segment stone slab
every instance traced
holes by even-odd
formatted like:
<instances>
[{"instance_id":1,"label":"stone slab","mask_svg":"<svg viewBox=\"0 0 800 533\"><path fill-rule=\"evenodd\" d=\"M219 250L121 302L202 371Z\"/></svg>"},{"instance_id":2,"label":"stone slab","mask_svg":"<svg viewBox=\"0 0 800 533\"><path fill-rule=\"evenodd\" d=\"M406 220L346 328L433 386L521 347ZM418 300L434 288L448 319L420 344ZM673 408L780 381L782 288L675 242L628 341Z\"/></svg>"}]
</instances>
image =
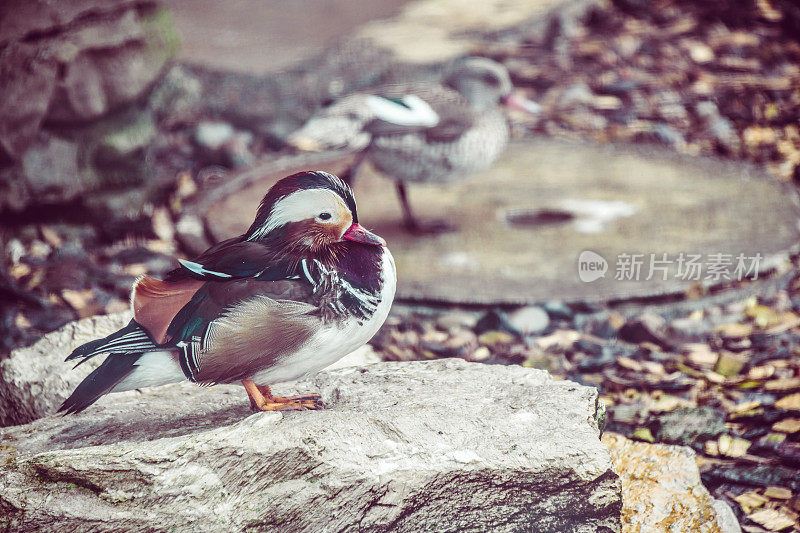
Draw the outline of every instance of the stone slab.
<instances>
[{"instance_id":1,"label":"stone slab","mask_svg":"<svg viewBox=\"0 0 800 533\"><path fill-rule=\"evenodd\" d=\"M171 529L177 531L462 531L467 530L563 532L619 531L621 502L618 480L607 451L599 439L598 421L602 412L596 389L553 379L546 372L514 366L489 366L452 359L427 362L380 363L325 372L283 391L319 391L327 408L317 411L251 414L243 388L234 386L197 387L188 383L109 395L78 416L48 416L30 424L0 429L0 508L4 509L0 524L14 531L62 531L66 529L102 531Z\"/></svg>"}]
</instances>

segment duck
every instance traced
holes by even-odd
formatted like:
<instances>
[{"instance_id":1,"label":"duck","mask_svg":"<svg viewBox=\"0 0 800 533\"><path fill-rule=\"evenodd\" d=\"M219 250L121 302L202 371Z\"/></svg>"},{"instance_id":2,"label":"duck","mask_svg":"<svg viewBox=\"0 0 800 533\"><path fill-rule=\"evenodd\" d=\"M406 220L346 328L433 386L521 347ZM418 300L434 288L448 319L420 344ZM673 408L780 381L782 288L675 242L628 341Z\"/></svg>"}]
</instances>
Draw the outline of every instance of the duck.
<instances>
[{"instance_id":1,"label":"duck","mask_svg":"<svg viewBox=\"0 0 800 533\"><path fill-rule=\"evenodd\" d=\"M381 173L394 180L403 213L403 227L413 234L433 234L455 229L451 224L441 221L422 222L414 215L407 190L407 183L447 184L491 167L503 153L509 141L509 124L501 108L505 106L532 114L540 113L540 106L514 90L508 70L501 64L485 57L467 57L455 62L447 69L441 82L398 84L380 87L372 91L348 95L312 116L303 126L287 137L287 144L301 151L348 150L357 152L355 162L342 177L352 186L362 163L367 159Z\"/></svg>"},{"instance_id":2,"label":"duck","mask_svg":"<svg viewBox=\"0 0 800 533\"><path fill-rule=\"evenodd\" d=\"M397 288L395 263L384 239L360 225L352 189L338 177L322 171L303 171L281 179L266 193L247 232L216 244L191 261L183 259L161 279L145 275L134 282L131 295L132 319L126 326L104 338L94 340L75 349L66 359L80 364L98 355L109 354L77 387L58 409L62 414L80 413L105 394L163 385L188 380L197 384L242 383L254 410L269 411L317 409L323 407L318 393L285 397L273 396L270 385L313 375L369 341L387 318Z\"/></svg>"}]
</instances>

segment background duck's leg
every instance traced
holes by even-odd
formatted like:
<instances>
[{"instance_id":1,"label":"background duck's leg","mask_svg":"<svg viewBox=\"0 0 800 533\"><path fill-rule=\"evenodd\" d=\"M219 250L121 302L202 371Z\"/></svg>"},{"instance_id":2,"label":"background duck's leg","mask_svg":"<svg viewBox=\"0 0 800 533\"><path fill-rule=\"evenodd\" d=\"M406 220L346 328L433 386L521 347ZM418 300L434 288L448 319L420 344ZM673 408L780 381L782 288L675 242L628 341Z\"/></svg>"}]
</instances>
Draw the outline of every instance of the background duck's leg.
<instances>
[{"instance_id":1,"label":"background duck's leg","mask_svg":"<svg viewBox=\"0 0 800 533\"><path fill-rule=\"evenodd\" d=\"M356 155L355 159L349 168L340 176L342 180L352 188L354 186L354 182L357 176L357 174L365 160L367 155L367 149L364 149Z\"/></svg>"},{"instance_id":2,"label":"background duck's leg","mask_svg":"<svg viewBox=\"0 0 800 533\"><path fill-rule=\"evenodd\" d=\"M268 386L261 386L270 392L268 396L264 395L258 386L251 379L244 379L242 383L250 398L251 408L264 411L294 410L317 409L321 406L318 399L299 399L305 397L288 398L276 397L272 396Z\"/></svg>"},{"instance_id":3,"label":"background duck's leg","mask_svg":"<svg viewBox=\"0 0 800 533\"><path fill-rule=\"evenodd\" d=\"M457 229L456 227L445 220L441 219L432 220L426 223L420 223L413 213L409 202L405 182L398 180L396 183L397 190L403 212L404 220L403 227L411 233L420 235L425 234L435 234L453 231Z\"/></svg>"}]
</instances>

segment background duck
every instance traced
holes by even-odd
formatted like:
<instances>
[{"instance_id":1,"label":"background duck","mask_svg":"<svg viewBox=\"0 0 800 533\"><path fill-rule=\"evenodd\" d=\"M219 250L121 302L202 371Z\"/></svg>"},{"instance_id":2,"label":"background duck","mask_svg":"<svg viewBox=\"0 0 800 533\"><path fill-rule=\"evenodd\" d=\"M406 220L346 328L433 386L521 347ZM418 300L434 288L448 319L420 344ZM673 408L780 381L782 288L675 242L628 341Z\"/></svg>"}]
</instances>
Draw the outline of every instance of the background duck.
<instances>
[{"instance_id":1,"label":"background duck","mask_svg":"<svg viewBox=\"0 0 800 533\"><path fill-rule=\"evenodd\" d=\"M288 143L302 150L346 149L357 150L359 154L353 166L344 177L351 185L362 162L367 159L381 172L395 180L404 215L404 228L416 233L435 232L450 229L449 225L440 221L423 224L415 217L411 208L406 187L407 182L437 183L443 184L489 168L500 156L508 143L509 131L507 120L500 108L504 105L531 113L538 112L539 106L515 93L507 69L502 65L487 58L471 57L456 62L447 71L441 83L418 83L380 87L370 93L358 93L343 98L317 114L288 138Z\"/></svg>"}]
</instances>

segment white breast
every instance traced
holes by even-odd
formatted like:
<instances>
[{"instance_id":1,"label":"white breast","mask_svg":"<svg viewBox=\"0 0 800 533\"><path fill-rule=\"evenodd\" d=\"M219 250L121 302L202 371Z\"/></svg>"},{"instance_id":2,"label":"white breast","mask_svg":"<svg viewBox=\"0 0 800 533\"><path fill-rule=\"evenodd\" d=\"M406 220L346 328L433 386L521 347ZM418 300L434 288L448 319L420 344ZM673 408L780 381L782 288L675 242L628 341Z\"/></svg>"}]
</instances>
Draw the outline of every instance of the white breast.
<instances>
[{"instance_id":1,"label":"white breast","mask_svg":"<svg viewBox=\"0 0 800 533\"><path fill-rule=\"evenodd\" d=\"M337 361L361 346L372 338L387 318L395 295L396 287L396 270L393 258L388 249L384 247L384 253L382 259L382 267L383 284L380 301L376 310L370 318L359 323L357 319L351 318L343 322L326 325L301 346L297 352L283 357L268 369L261 370L250 378L258 384L269 384L295 380L304 376L314 374Z\"/></svg>"}]
</instances>

